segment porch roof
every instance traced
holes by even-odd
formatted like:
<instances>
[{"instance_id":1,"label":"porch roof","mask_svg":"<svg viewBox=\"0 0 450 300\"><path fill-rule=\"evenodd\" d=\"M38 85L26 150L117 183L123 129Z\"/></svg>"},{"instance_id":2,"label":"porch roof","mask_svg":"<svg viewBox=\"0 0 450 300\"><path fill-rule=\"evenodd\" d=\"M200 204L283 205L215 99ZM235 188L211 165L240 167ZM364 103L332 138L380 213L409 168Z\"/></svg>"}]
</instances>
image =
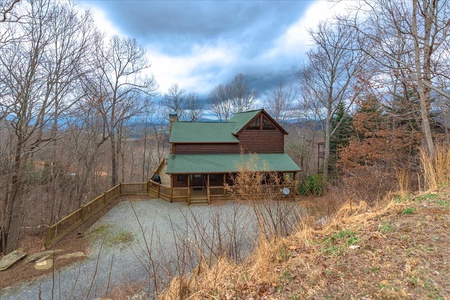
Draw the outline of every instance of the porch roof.
<instances>
[{"instance_id":1,"label":"porch roof","mask_svg":"<svg viewBox=\"0 0 450 300\"><path fill-rule=\"evenodd\" d=\"M252 169L256 171L296 172L301 170L293 160L286 154L278 154L195 154L178 154L169 156L166 174L184 174L227 173L237 173L242 165L246 164Z\"/></svg>"}]
</instances>

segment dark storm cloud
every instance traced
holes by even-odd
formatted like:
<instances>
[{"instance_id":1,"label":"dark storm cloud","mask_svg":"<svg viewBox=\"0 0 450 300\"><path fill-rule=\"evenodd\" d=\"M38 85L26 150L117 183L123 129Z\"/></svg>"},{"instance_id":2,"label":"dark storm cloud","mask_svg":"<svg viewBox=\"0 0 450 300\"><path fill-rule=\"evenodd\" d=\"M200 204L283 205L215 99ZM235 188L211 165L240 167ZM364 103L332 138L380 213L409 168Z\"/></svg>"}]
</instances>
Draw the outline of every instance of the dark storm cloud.
<instances>
[{"instance_id":1,"label":"dark storm cloud","mask_svg":"<svg viewBox=\"0 0 450 300\"><path fill-rule=\"evenodd\" d=\"M249 87L257 92L258 98L263 99L267 96L269 92L275 89L281 81L285 84L289 83L294 77L297 71L297 67L293 66L293 67L276 71L263 73L265 72L254 73L252 74L247 74L246 77Z\"/></svg>"},{"instance_id":2,"label":"dark storm cloud","mask_svg":"<svg viewBox=\"0 0 450 300\"><path fill-rule=\"evenodd\" d=\"M278 49L280 39L292 25L300 20L312 1L200 1L181 1L85 1L102 10L110 22L124 34L137 39L143 45L152 51L151 55L156 79L160 83L162 94L167 90L169 80L175 80L169 84L178 83L190 92L198 92L202 99L206 99L214 86L231 82L236 74L244 73L251 88L256 90L261 98L281 81L289 82L300 62L301 53L305 49ZM215 59L211 51L220 55ZM161 67L161 61L169 62ZM184 68L189 71L177 72ZM270 54L275 49L275 54Z\"/></svg>"},{"instance_id":3,"label":"dark storm cloud","mask_svg":"<svg viewBox=\"0 0 450 300\"><path fill-rule=\"evenodd\" d=\"M244 46L246 50L245 55L255 55L263 47L269 47L270 43L285 31L287 27L298 19L302 12L310 1L173 1L95 1L96 5L106 11L107 15L127 34L147 43L157 44L165 53L178 55L190 51L193 44L208 44L223 40L231 40Z\"/></svg>"}]
</instances>

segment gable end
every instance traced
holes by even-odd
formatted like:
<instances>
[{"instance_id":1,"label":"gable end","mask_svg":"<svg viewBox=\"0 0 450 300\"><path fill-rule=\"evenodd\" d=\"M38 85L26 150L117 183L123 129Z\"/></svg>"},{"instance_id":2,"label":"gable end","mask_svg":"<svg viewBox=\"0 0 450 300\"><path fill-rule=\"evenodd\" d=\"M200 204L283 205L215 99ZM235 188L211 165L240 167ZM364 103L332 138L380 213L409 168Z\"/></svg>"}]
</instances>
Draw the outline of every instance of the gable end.
<instances>
[{"instance_id":1,"label":"gable end","mask_svg":"<svg viewBox=\"0 0 450 300\"><path fill-rule=\"evenodd\" d=\"M266 130L273 130L270 128L264 128L264 126L269 126L268 124L264 124L264 120L268 120L275 128L274 129L278 129L283 132L284 135L288 135L287 131L274 119L263 109L262 108L258 114L257 114L251 119L234 134L236 136L240 134L243 130L257 130L256 126L260 125L259 126L259 129Z\"/></svg>"}]
</instances>

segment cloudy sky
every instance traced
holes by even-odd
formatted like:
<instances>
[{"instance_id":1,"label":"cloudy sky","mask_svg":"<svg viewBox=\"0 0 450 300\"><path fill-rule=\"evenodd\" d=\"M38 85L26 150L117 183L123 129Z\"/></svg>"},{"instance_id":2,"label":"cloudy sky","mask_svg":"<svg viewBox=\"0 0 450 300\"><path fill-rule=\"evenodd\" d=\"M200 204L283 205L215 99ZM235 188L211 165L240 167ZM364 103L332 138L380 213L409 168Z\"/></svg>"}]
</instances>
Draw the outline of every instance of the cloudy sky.
<instances>
[{"instance_id":1,"label":"cloudy sky","mask_svg":"<svg viewBox=\"0 0 450 300\"><path fill-rule=\"evenodd\" d=\"M164 94L171 85L176 83L189 92L196 92L204 99L217 84L227 84L239 73L244 73L251 88L255 89L262 100L265 93L276 86L282 80L287 83L304 59L305 53L310 45L307 29L315 27L319 21L332 16L338 8L335 1L308 1L304 0L290 1L263 1L251 0L243 1L205 0L189 1L185 0L169 1L142 0L136 1L99 0L81 0L81 7L92 9L99 28L109 34L116 34L136 38L147 50L149 59L152 63L151 70L160 88L159 93Z\"/></svg>"}]
</instances>

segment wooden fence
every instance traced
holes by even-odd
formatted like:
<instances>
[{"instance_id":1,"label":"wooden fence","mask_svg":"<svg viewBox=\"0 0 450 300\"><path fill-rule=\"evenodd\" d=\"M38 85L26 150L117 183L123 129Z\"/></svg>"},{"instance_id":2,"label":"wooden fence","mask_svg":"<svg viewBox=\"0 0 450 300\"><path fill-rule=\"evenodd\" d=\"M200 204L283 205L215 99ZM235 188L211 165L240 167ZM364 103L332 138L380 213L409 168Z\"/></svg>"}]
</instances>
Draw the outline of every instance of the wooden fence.
<instances>
[{"instance_id":1,"label":"wooden fence","mask_svg":"<svg viewBox=\"0 0 450 300\"><path fill-rule=\"evenodd\" d=\"M48 247L60 240L92 216L117 198L122 195L132 195L136 194L147 193L147 183L123 183L118 185L117 185L106 192L100 195L84 205L47 229L45 242L45 246Z\"/></svg>"},{"instance_id":2,"label":"wooden fence","mask_svg":"<svg viewBox=\"0 0 450 300\"><path fill-rule=\"evenodd\" d=\"M150 180L145 183L122 183L114 187L92 200L58 222L49 227L46 233L45 246L48 247L60 240L96 213L120 196L125 195L146 194L172 202L186 202L189 204L189 188L171 188ZM222 187L210 187L207 192L208 203L211 203L211 200L216 200L220 199L225 200L231 199L232 195ZM282 197L281 189L278 196Z\"/></svg>"},{"instance_id":3,"label":"wooden fence","mask_svg":"<svg viewBox=\"0 0 450 300\"><path fill-rule=\"evenodd\" d=\"M148 190L147 189L147 183L122 183L120 184L121 188L121 195L128 195L143 194L147 194Z\"/></svg>"}]
</instances>

